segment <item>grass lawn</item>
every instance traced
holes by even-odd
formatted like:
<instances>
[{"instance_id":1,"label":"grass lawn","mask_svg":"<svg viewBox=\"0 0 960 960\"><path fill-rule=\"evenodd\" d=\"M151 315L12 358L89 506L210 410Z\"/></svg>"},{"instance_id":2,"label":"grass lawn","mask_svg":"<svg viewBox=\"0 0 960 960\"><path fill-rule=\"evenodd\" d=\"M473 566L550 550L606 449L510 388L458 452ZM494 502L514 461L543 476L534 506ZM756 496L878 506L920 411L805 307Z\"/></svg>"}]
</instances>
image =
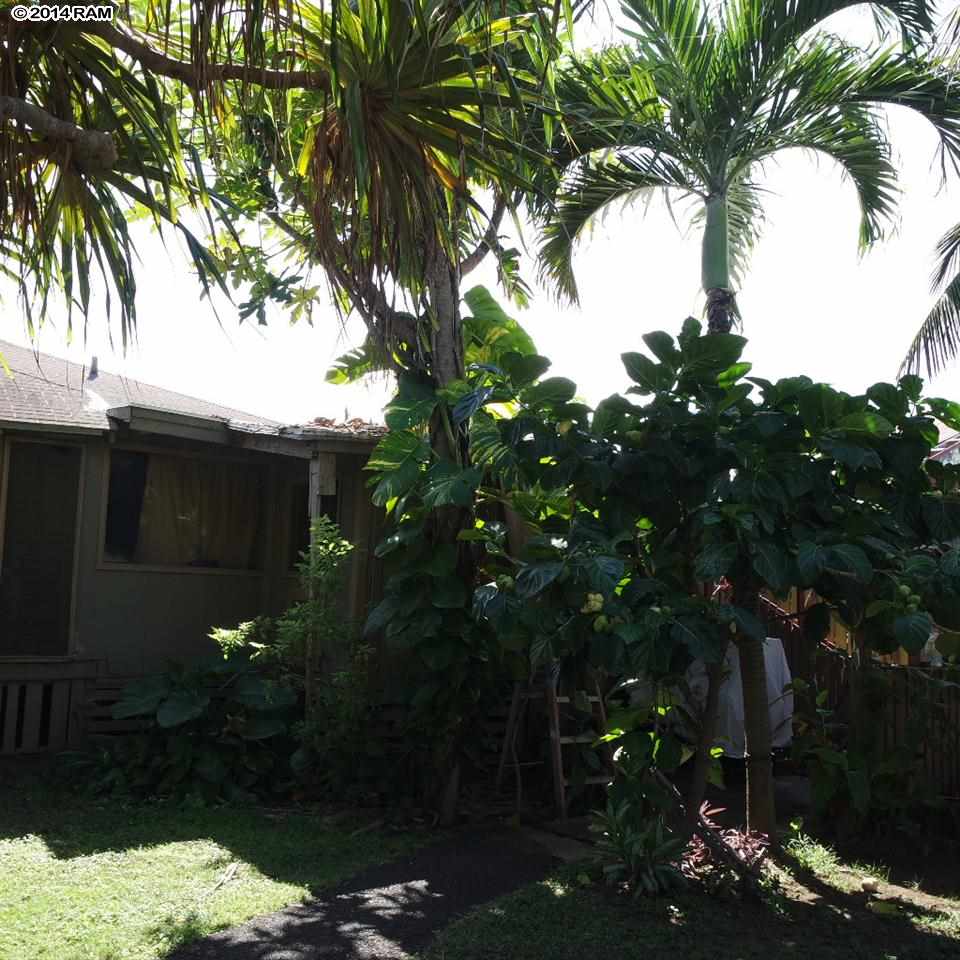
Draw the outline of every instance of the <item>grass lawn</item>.
<instances>
[{"instance_id":1,"label":"grass lawn","mask_svg":"<svg viewBox=\"0 0 960 960\"><path fill-rule=\"evenodd\" d=\"M116 803L97 803L55 793L36 782L0 786L0 960L154 960L189 940L298 901L351 876L363 868L412 850L418 842L414 835L362 829L362 821L305 813L273 813L243 808L191 809L170 805L128 806Z\"/></svg>"},{"instance_id":2,"label":"grass lawn","mask_svg":"<svg viewBox=\"0 0 960 960\"><path fill-rule=\"evenodd\" d=\"M550 879L484 906L446 929L422 960L580 960L584 957L602 957L606 960L766 960L793 956L821 960L921 960L960 957L960 902L930 897L916 890L889 885L876 869L843 865L829 849L807 840L792 846L788 873L774 867L767 903L745 902L729 897L690 893L668 900L630 899L589 880L582 867L566 868ZM880 889L872 899L860 887L865 874L878 880ZM870 900L886 904L881 908L867 906Z\"/></svg>"}]
</instances>

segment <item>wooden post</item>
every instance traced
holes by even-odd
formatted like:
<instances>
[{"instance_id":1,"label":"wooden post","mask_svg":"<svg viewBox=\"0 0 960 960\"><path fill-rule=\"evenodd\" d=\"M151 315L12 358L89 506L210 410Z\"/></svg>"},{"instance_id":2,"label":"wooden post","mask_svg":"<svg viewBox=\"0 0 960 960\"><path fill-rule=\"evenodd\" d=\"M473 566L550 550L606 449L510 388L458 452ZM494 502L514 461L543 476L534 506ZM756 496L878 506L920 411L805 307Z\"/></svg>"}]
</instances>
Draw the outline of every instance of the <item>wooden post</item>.
<instances>
[{"instance_id":1,"label":"wooden post","mask_svg":"<svg viewBox=\"0 0 960 960\"><path fill-rule=\"evenodd\" d=\"M322 515L322 497L336 495L336 456L332 454L315 453L310 462L309 479L309 515L311 523Z\"/></svg>"},{"instance_id":2,"label":"wooden post","mask_svg":"<svg viewBox=\"0 0 960 960\"><path fill-rule=\"evenodd\" d=\"M309 464L308 509L310 528L310 538L308 550L312 552L312 530L314 522L322 516L322 496L336 494L336 455L315 452ZM305 712L307 720L312 719L315 701L314 692L314 675L317 662L325 652L317 650L316 637L312 629L307 641L304 666ZM309 585L309 602L315 600L312 578Z\"/></svg>"}]
</instances>

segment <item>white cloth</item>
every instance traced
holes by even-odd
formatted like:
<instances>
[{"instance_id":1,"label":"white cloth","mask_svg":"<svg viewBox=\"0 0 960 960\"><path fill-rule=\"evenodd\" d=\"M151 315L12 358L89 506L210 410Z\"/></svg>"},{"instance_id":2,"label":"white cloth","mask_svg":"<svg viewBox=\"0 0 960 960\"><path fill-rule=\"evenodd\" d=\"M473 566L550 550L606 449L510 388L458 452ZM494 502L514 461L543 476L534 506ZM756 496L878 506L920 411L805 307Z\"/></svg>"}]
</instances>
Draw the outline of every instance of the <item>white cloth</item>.
<instances>
[{"instance_id":1,"label":"white cloth","mask_svg":"<svg viewBox=\"0 0 960 960\"><path fill-rule=\"evenodd\" d=\"M739 657L736 645L729 644L725 658L723 681L720 688L717 727L717 741L726 756L741 759L745 756L744 710ZM789 746L792 741L793 693L783 691L792 679L782 642L779 638L767 637L763 645L769 702L772 746L777 749ZM686 680L693 698L701 708L705 699L708 685L706 667L702 659L693 663L688 670ZM631 692L631 704L637 706L652 702L654 693L652 684L642 682ZM672 691L678 699L683 699L680 691Z\"/></svg>"},{"instance_id":2,"label":"white cloth","mask_svg":"<svg viewBox=\"0 0 960 960\"><path fill-rule=\"evenodd\" d=\"M767 637L763 645L769 703L772 746L776 748L788 747L792 741L793 691L784 693L784 688L791 683L792 679L782 642L779 638ZM717 740L727 757L744 758L745 752L744 709L739 657L736 648L732 644L728 649L725 661L725 675L720 691L717 734Z\"/></svg>"}]
</instances>

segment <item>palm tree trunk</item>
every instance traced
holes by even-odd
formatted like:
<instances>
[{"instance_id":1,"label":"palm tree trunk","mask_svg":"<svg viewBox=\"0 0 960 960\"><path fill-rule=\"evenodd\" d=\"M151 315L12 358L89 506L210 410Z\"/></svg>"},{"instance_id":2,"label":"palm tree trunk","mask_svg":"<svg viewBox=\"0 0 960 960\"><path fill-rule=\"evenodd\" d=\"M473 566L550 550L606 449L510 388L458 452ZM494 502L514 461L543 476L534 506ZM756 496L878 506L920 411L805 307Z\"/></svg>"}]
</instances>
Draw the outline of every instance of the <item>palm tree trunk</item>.
<instances>
[{"instance_id":1,"label":"palm tree trunk","mask_svg":"<svg viewBox=\"0 0 960 960\"><path fill-rule=\"evenodd\" d=\"M772 743L763 642L741 635L737 636L743 694L745 735L747 755L747 828L767 835L773 845L776 841L776 820L771 753ZM702 283L707 296L708 333L729 333L735 314L735 300L730 284L729 229L726 194L718 191L706 199L706 221L702 249ZM733 602L751 611L755 610L758 600L757 589L751 584L735 583Z\"/></svg>"},{"instance_id":2,"label":"palm tree trunk","mask_svg":"<svg viewBox=\"0 0 960 960\"><path fill-rule=\"evenodd\" d=\"M729 231L727 201L725 193L715 193L706 199L706 219L702 247L702 284L707 300L708 333L727 333L731 330L735 313L735 301L730 285Z\"/></svg>"}]
</instances>

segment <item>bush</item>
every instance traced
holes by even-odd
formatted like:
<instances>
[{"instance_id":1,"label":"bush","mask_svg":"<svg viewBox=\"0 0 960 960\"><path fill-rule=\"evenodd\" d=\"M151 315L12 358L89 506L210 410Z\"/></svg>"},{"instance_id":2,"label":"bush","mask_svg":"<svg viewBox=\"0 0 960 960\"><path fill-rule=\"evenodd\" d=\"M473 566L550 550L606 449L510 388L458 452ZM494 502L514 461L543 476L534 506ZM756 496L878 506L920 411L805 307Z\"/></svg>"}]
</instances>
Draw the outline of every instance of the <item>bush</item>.
<instances>
[{"instance_id":1,"label":"bush","mask_svg":"<svg viewBox=\"0 0 960 960\"><path fill-rule=\"evenodd\" d=\"M259 794L283 788L289 781L289 767L285 762L290 724L295 714L296 695L289 687L259 675L248 661L237 656L191 668L172 666L167 672L129 683L112 712L115 719L140 718L141 730L93 754L69 756L68 763L86 770L89 786L92 791L177 798L201 803L248 800Z\"/></svg>"}]
</instances>

